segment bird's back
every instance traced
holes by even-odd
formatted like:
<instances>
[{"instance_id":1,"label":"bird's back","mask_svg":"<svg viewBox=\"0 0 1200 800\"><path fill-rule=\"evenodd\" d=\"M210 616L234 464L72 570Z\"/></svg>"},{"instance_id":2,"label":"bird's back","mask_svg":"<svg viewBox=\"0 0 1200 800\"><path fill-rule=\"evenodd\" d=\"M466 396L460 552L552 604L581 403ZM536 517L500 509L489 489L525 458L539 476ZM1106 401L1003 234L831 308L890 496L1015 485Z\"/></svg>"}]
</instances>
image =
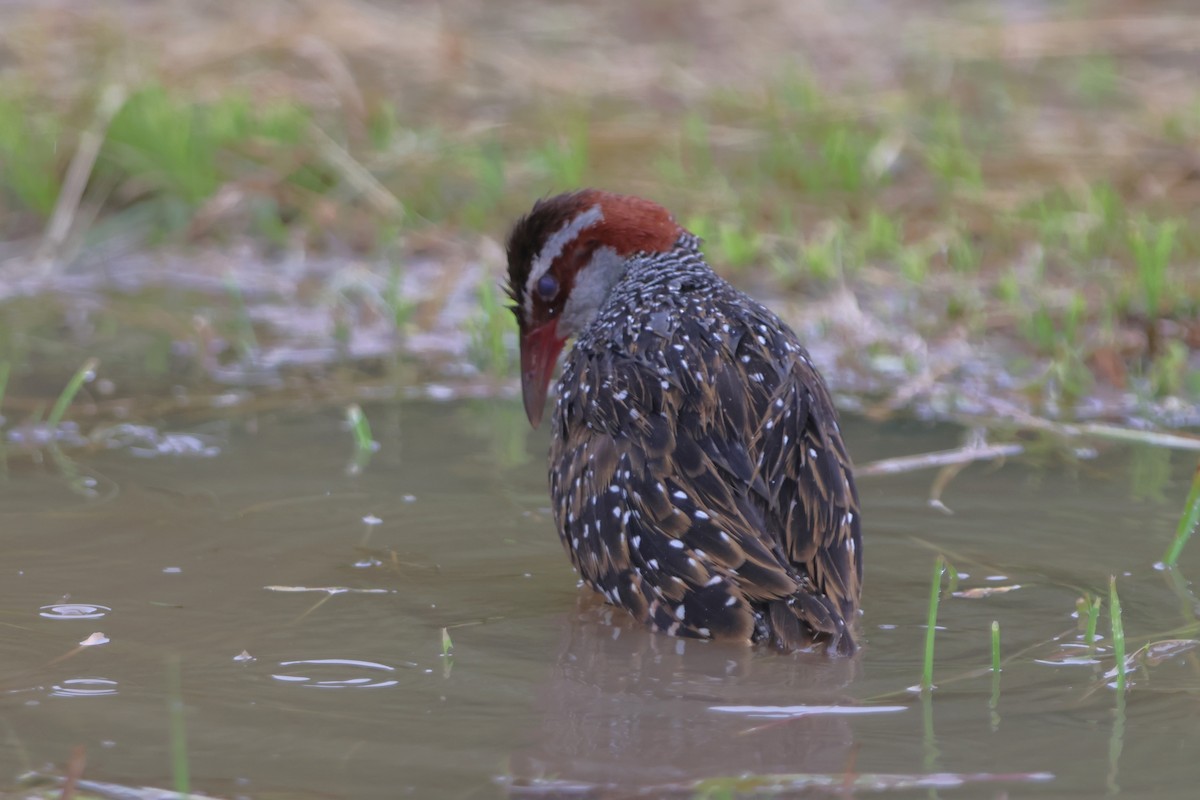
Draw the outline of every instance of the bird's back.
<instances>
[{"instance_id":1,"label":"bird's back","mask_svg":"<svg viewBox=\"0 0 1200 800\"><path fill-rule=\"evenodd\" d=\"M731 287L707 268L693 242L686 239L666 264L661 254L645 265L635 262L566 359L555 413L550 464L551 492L561 537L585 582L657 629L671 634L772 642L785 649L797 649L822 639L844 653L855 648L850 624L857 611L862 576L858 503L848 459L827 388L794 335L773 313Z\"/></svg>"}]
</instances>

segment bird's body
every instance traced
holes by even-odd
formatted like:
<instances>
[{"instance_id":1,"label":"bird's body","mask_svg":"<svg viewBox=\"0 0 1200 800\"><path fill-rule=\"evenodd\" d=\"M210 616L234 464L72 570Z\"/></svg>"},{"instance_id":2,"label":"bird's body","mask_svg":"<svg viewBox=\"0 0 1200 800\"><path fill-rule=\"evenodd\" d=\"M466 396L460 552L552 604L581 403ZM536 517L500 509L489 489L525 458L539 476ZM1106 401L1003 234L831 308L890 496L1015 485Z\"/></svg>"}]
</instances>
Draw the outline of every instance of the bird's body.
<instances>
[{"instance_id":1,"label":"bird's body","mask_svg":"<svg viewBox=\"0 0 1200 800\"><path fill-rule=\"evenodd\" d=\"M789 651L823 641L842 653L855 649L851 624L858 610L862 560L858 500L829 392L792 331L771 312L718 277L703 259L697 238L677 226L664 210L645 201L588 190L543 201L515 227L509 244L510 286L521 327L527 409L535 425L558 350L569 335L576 336L558 384L550 456L550 487L559 534L584 582L656 630L675 635L772 643Z\"/></svg>"}]
</instances>

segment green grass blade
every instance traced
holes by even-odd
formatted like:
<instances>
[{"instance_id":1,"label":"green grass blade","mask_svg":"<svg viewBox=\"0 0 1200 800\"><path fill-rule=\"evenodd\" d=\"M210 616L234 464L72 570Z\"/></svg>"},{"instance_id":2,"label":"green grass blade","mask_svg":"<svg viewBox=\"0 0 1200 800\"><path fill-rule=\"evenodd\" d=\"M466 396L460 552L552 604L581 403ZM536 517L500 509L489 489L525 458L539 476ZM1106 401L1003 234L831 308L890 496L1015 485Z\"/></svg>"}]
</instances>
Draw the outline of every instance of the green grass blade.
<instances>
[{"instance_id":1,"label":"green grass blade","mask_svg":"<svg viewBox=\"0 0 1200 800\"><path fill-rule=\"evenodd\" d=\"M89 358L72 377L58 397L45 424L51 429L57 428L71 403L83 384L91 380L94 376L94 372L99 363L97 358Z\"/></svg>"},{"instance_id":2,"label":"green grass blade","mask_svg":"<svg viewBox=\"0 0 1200 800\"><path fill-rule=\"evenodd\" d=\"M1121 608L1116 586L1115 576L1110 576L1110 619L1115 661L1117 672L1117 688L1119 692L1124 693L1126 689L1125 658L1126 647Z\"/></svg>"},{"instance_id":3,"label":"green grass blade","mask_svg":"<svg viewBox=\"0 0 1200 800\"><path fill-rule=\"evenodd\" d=\"M362 453L372 453L376 448L376 444L372 437L369 422L358 404L352 404L347 409L346 414L355 443L356 450Z\"/></svg>"},{"instance_id":4,"label":"green grass blade","mask_svg":"<svg viewBox=\"0 0 1200 800\"><path fill-rule=\"evenodd\" d=\"M1101 603L1101 597L1092 597L1089 592L1086 599L1087 605L1087 624L1085 632L1085 641L1090 651L1095 649L1096 634L1098 622L1099 610Z\"/></svg>"},{"instance_id":5,"label":"green grass blade","mask_svg":"<svg viewBox=\"0 0 1200 800\"><path fill-rule=\"evenodd\" d=\"M989 713L989 722L992 732L998 730L1000 718L997 710L1000 692L1000 673L1001 669L1000 648L1000 631L998 621L993 620L991 624L991 652L992 656L991 675L991 692L988 703Z\"/></svg>"},{"instance_id":6,"label":"green grass blade","mask_svg":"<svg viewBox=\"0 0 1200 800\"><path fill-rule=\"evenodd\" d=\"M943 557L939 555L935 561L931 583L929 604L927 618L927 627L921 687L922 692L929 692L933 687L932 679L933 671L934 648L938 606L942 579L945 568L945 562Z\"/></svg>"},{"instance_id":7,"label":"green grass blade","mask_svg":"<svg viewBox=\"0 0 1200 800\"><path fill-rule=\"evenodd\" d=\"M1174 539L1163 559L1164 565L1168 567L1175 566L1187 541L1200 524L1200 464L1198 464L1186 502L1184 512L1180 519Z\"/></svg>"}]
</instances>

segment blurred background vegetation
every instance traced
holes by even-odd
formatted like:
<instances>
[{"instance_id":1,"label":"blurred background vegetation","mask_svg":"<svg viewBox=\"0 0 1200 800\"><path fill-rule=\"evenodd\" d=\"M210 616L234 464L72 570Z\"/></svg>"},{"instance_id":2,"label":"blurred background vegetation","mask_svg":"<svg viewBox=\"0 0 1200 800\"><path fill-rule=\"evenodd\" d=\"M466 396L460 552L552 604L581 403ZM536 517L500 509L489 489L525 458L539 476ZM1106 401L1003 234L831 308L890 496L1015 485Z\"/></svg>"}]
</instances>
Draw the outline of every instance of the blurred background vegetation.
<instances>
[{"instance_id":1,"label":"blurred background vegetation","mask_svg":"<svg viewBox=\"0 0 1200 800\"><path fill-rule=\"evenodd\" d=\"M363 0L157 3L0 2L0 362L6 366L8 420L38 414L86 359L100 364L76 413L145 417L188 408L198 396L292 403L297 395L340 402L381 391L484 395L512 391L513 327L499 290L505 229L539 196L588 184L661 201L703 239L716 269L770 303L798 328L845 404L876 413L1118 420L1172 426L1200 424L1200 13L1191 4L1105 0L1004 3L620 0L604 3L367 2Z\"/></svg>"}]
</instances>

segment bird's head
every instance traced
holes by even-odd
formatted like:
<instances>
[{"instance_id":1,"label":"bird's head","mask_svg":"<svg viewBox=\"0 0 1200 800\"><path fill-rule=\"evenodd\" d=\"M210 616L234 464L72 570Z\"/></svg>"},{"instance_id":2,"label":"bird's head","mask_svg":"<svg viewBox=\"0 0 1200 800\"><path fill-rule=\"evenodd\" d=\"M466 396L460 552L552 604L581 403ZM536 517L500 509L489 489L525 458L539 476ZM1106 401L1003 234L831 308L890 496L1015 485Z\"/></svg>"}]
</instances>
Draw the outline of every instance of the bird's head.
<instances>
[{"instance_id":1,"label":"bird's head","mask_svg":"<svg viewBox=\"0 0 1200 800\"><path fill-rule=\"evenodd\" d=\"M549 384L559 355L567 339L581 332L594 318L615 285L624 274L631 256L670 251L684 232L667 211L655 203L635 197L586 189L538 201L530 212L516 222L507 240L508 290L519 327L523 398L528 417L534 428L539 424Z\"/></svg>"}]
</instances>

